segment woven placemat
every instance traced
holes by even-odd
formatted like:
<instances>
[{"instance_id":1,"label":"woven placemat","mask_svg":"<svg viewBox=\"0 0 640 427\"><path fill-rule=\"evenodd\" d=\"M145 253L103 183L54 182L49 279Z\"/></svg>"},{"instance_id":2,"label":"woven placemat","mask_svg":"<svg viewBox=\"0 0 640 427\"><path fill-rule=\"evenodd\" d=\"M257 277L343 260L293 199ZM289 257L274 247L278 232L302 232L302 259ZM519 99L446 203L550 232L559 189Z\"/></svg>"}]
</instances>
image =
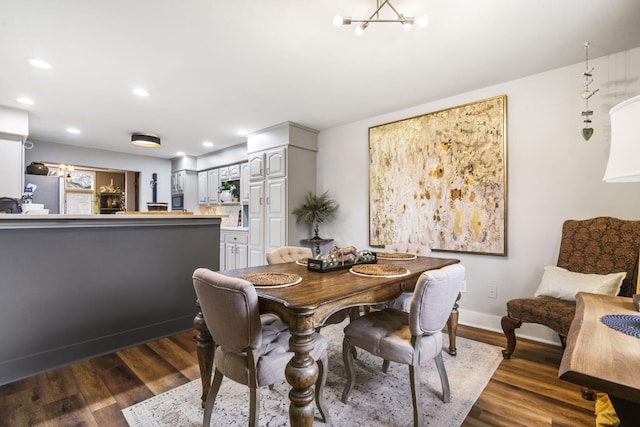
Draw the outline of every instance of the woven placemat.
<instances>
[{"instance_id":1,"label":"woven placemat","mask_svg":"<svg viewBox=\"0 0 640 427\"><path fill-rule=\"evenodd\" d=\"M601 322L611 328L637 338L640 338L640 315L620 314L611 314L601 317Z\"/></svg>"},{"instance_id":2,"label":"woven placemat","mask_svg":"<svg viewBox=\"0 0 640 427\"><path fill-rule=\"evenodd\" d=\"M376 255L377 259L388 260L412 260L417 258L416 254L397 252L378 252Z\"/></svg>"},{"instance_id":3,"label":"woven placemat","mask_svg":"<svg viewBox=\"0 0 640 427\"><path fill-rule=\"evenodd\" d=\"M385 264L362 264L354 265L350 270L351 272L356 274L368 276L383 277L390 277L401 276L409 274L409 270L403 267L393 265Z\"/></svg>"},{"instance_id":4,"label":"woven placemat","mask_svg":"<svg viewBox=\"0 0 640 427\"><path fill-rule=\"evenodd\" d=\"M268 287L277 287L288 286L299 283L303 279L299 276L291 273L277 273L257 273L244 275L238 277L250 282L257 287L261 286Z\"/></svg>"}]
</instances>

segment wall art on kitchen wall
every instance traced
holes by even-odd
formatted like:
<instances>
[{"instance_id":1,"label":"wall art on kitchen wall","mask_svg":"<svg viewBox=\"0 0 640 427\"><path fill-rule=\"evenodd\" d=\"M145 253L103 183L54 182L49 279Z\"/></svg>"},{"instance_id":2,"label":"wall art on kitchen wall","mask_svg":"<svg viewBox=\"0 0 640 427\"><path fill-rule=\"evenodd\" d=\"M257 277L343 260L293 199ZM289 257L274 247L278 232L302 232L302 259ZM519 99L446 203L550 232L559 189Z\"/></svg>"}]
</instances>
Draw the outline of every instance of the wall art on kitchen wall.
<instances>
[{"instance_id":1,"label":"wall art on kitchen wall","mask_svg":"<svg viewBox=\"0 0 640 427\"><path fill-rule=\"evenodd\" d=\"M506 256L506 198L507 194L506 121L506 94L496 97L369 128L369 191L370 245L376 247L395 242L428 240L433 250Z\"/></svg>"}]
</instances>

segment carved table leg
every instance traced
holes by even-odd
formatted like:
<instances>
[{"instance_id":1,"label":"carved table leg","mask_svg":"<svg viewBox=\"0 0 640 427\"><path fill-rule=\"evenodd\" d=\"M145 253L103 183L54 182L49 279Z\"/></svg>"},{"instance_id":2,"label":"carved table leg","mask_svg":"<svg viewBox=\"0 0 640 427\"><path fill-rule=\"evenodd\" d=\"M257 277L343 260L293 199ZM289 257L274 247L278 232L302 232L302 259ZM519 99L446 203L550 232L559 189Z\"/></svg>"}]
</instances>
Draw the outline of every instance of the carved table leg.
<instances>
[{"instance_id":1,"label":"carved table leg","mask_svg":"<svg viewBox=\"0 0 640 427\"><path fill-rule=\"evenodd\" d=\"M449 346L448 353L453 356L457 356L456 339L457 330L459 314L458 309L459 307L458 302L461 297L461 293L458 293L458 297L457 297L455 302L451 313L447 321L447 329L449 337Z\"/></svg>"},{"instance_id":2,"label":"carved table leg","mask_svg":"<svg viewBox=\"0 0 640 427\"><path fill-rule=\"evenodd\" d=\"M522 322L511 318L508 316L503 316L501 320L501 325L504 333L507 339L507 348L502 350L503 358L506 359L510 359L511 354L514 352L516 344L516 338L514 330L522 325Z\"/></svg>"},{"instance_id":3,"label":"carved table leg","mask_svg":"<svg viewBox=\"0 0 640 427\"><path fill-rule=\"evenodd\" d=\"M285 375L288 382L292 387L289 396L291 402L289 412L291 426L302 426L309 427L313 425L315 409L314 400L314 385L319 374L317 365L310 354L314 346L314 327L313 312L299 312L294 314L289 325L291 334L290 345L290 350L295 353L286 368Z\"/></svg>"},{"instance_id":4,"label":"carved table leg","mask_svg":"<svg viewBox=\"0 0 640 427\"><path fill-rule=\"evenodd\" d=\"M200 311L194 319L194 329L199 332L196 337L197 345L197 353L202 385L202 394L201 398L203 408L211 385L212 370L214 355L215 344L204 320L202 313Z\"/></svg>"}]
</instances>

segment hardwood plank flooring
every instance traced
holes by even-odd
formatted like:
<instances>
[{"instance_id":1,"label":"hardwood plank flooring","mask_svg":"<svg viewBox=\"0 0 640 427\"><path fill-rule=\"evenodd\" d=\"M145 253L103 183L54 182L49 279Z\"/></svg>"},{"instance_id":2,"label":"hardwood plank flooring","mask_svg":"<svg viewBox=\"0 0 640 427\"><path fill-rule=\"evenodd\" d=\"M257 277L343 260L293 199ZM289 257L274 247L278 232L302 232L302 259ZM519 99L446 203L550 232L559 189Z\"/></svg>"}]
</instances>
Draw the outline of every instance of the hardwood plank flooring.
<instances>
[{"instance_id":1,"label":"hardwood plank flooring","mask_svg":"<svg viewBox=\"0 0 640 427\"><path fill-rule=\"evenodd\" d=\"M194 331L138 346L17 381L0 387L0 427L42 426L47 427L90 426L126 427L127 423L121 413L121 409L186 383L199 377ZM563 351L558 347L520 339L512 359L503 361L465 420L462 427L517 426L537 427L541 426L570 427L595 425L594 403L581 398L579 387L557 379L557 372ZM459 336L499 346L505 346L505 337L501 334L460 325L457 330Z\"/></svg>"}]
</instances>

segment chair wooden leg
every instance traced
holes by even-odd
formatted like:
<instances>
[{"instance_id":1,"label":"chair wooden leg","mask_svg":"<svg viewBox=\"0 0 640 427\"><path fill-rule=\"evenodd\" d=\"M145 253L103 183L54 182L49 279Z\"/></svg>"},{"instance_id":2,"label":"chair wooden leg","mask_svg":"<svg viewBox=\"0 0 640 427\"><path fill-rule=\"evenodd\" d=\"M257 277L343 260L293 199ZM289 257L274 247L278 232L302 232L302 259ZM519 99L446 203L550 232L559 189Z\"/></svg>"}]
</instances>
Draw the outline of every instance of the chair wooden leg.
<instances>
[{"instance_id":1,"label":"chair wooden leg","mask_svg":"<svg viewBox=\"0 0 640 427\"><path fill-rule=\"evenodd\" d=\"M354 348L346 337L345 337L343 341L343 361L346 375L347 379L342 395L342 402L346 404L348 397L354 386L354 375L353 356L352 349Z\"/></svg>"},{"instance_id":2,"label":"chair wooden leg","mask_svg":"<svg viewBox=\"0 0 640 427\"><path fill-rule=\"evenodd\" d=\"M390 365L390 361L388 360L384 360L383 362L382 371L383 373L387 373L388 369Z\"/></svg>"},{"instance_id":3,"label":"chair wooden leg","mask_svg":"<svg viewBox=\"0 0 640 427\"><path fill-rule=\"evenodd\" d=\"M459 306L457 302L461 297L461 293L458 293L458 296L454 305L451 313L447 321L447 328L449 339L449 346L448 353L453 356L457 356L456 340L459 314L458 310Z\"/></svg>"},{"instance_id":4,"label":"chair wooden leg","mask_svg":"<svg viewBox=\"0 0 640 427\"><path fill-rule=\"evenodd\" d=\"M214 377L206 400L204 406L204 410L203 427L207 427L210 426L212 413L216 398L220 388L223 377L223 375L216 369Z\"/></svg>"},{"instance_id":5,"label":"chair wooden leg","mask_svg":"<svg viewBox=\"0 0 640 427\"><path fill-rule=\"evenodd\" d=\"M502 328L507 340L507 348L502 350L503 358L506 359L510 359L511 355L514 351L516 346L516 338L514 330L522 325L522 322L511 318L508 316L503 316L501 320L501 324Z\"/></svg>"},{"instance_id":6,"label":"chair wooden leg","mask_svg":"<svg viewBox=\"0 0 640 427\"><path fill-rule=\"evenodd\" d=\"M434 360L435 360L436 365L440 378L443 391L443 403L450 403L450 390L447 373L443 362L442 353L438 353Z\"/></svg>"},{"instance_id":7,"label":"chair wooden leg","mask_svg":"<svg viewBox=\"0 0 640 427\"><path fill-rule=\"evenodd\" d=\"M419 376L419 363L409 364L409 377L412 397L413 415L414 423L414 427L421 427L423 424L423 417L421 407L420 389Z\"/></svg>"},{"instance_id":8,"label":"chair wooden leg","mask_svg":"<svg viewBox=\"0 0 640 427\"><path fill-rule=\"evenodd\" d=\"M259 415L259 389L256 385L256 387L250 387L250 406L249 423L249 427L258 427Z\"/></svg>"},{"instance_id":9,"label":"chair wooden leg","mask_svg":"<svg viewBox=\"0 0 640 427\"><path fill-rule=\"evenodd\" d=\"M329 413L326 407L324 396L324 389L328 373L328 360L326 350L322 356L317 362L319 370L318 377L315 388L315 395L316 405L320 413L322 421L327 424L330 424L329 419Z\"/></svg>"}]
</instances>

